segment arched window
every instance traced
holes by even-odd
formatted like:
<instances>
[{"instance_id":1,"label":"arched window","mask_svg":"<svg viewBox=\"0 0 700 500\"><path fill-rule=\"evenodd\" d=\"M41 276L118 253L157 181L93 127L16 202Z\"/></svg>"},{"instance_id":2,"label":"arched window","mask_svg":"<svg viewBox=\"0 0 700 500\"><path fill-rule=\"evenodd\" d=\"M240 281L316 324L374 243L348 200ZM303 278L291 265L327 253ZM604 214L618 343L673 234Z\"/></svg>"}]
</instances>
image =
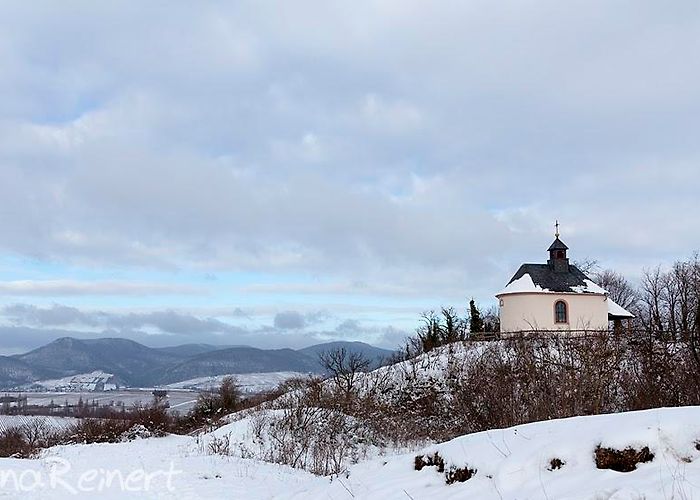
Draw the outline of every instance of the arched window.
<instances>
[{"instance_id":1,"label":"arched window","mask_svg":"<svg viewBox=\"0 0 700 500\"><path fill-rule=\"evenodd\" d=\"M556 302L554 307L555 317L555 323L568 323L567 306L565 302L560 300Z\"/></svg>"}]
</instances>

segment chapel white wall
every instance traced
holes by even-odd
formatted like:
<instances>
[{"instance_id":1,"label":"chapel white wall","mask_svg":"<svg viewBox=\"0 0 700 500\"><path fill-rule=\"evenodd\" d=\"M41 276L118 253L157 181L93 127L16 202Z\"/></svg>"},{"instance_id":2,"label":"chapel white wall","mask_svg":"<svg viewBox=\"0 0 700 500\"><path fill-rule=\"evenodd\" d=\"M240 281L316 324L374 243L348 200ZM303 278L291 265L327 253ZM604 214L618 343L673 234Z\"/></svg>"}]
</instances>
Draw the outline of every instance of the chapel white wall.
<instances>
[{"instance_id":1,"label":"chapel white wall","mask_svg":"<svg viewBox=\"0 0 700 500\"><path fill-rule=\"evenodd\" d=\"M500 306L499 311L502 332L508 332L534 330L606 330L608 326L608 310L605 296L590 294L522 293L515 293L503 295L499 297ZM554 305L557 300L564 300L568 306L568 324L555 323Z\"/></svg>"}]
</instances>

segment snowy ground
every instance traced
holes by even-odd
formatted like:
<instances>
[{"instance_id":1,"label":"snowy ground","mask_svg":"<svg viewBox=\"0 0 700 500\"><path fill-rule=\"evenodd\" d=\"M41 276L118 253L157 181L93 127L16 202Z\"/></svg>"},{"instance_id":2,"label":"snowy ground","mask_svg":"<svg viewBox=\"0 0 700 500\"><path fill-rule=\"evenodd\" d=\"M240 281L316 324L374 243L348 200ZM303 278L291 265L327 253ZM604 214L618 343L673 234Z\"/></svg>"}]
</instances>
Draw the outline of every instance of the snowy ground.
<instances>
[{"instance_id":1,"label":"snowy ground","mask_svg":"<svg viewBox=\"0 0 700 500\"><path fill-rule=\"evenodd\" d=\"M48 450L39 460L0 459L0 494L12 498L35 499L99 498L104 499L150 498L187 499L263 499L284 496L287 492L322 485L328 481L298 470L272 464L199 453L193 447L193 438L181 436L170 437L145 439L119 444L102 444L63 446Z\"/></svg>"},{"instance_id":2,"label":"snowy ground","mask_svg":"<svg viewBox=\"0 0 700 500\"><path fill-rule=\"evenodd\" d=\"M207 454L201 438L177 436L139 440L127 443L68 446L50 449L38 460L0 459L0 492L11 498L75 498L75 492L87 497L114 498L138 498L333 499L453 499L633 500L655 500L700 498L700 452L695 447L700 438L700 406L556 420L473 434L402 455L378 458L352 466L347 476L332 480L313 476L305 472L254 460ZM594 450L598 444L618 448L648 446L655 456L652 462L639 465L636 471L625 473L597 469L593 458ZM444 474L429 466L417 472L414 467L415 455L431 455L436 452L444 458L447 470L452 466L476 468L476 475L464 483L446 484ZM235 438L245 437L243 424L239 421L215 432L219 436L231 431ZM565 463L561 469L548 470L551 458L558 458Z\"/></svg>"}]
</instances>

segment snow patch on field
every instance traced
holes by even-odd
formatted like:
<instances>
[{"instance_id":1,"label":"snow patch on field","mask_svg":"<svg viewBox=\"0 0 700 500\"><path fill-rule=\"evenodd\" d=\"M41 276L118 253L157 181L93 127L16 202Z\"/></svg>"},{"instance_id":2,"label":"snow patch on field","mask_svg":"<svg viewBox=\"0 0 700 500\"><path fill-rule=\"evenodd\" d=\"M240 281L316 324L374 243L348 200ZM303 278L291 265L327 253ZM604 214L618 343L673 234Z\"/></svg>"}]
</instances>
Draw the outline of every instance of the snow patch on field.
<instances>
[{"instance_id":1,"label":"snow patch on field","mask_svg":"<svg viewBox=\"0 0 700 500\"><path fill-rule=\"evenodd\" d=\"M57 379L53 379L33 382L30 387L35 390L40 390L66 392L86 392L115 390L121 387L115 375L98 370L89 373L77 374Z\"/></svg>"},{"instance_id":2,"label":"snow patch on field","mask_svg":"<svg viewBox=\"0 0 700 500\"><path fill-rule=\"evenodd\" d=\"M299 372L287 371L281 372L252 373L246 374L229 374L206 377L200 377L170 384L165 387L172 389L185 389L202 390L217 389L221 384L223 379L227 377L233 377L243 392L248 393L255 394L275 389L279 384L292 378L305 377L308 375Z\"/></svg>"}]
</instances>

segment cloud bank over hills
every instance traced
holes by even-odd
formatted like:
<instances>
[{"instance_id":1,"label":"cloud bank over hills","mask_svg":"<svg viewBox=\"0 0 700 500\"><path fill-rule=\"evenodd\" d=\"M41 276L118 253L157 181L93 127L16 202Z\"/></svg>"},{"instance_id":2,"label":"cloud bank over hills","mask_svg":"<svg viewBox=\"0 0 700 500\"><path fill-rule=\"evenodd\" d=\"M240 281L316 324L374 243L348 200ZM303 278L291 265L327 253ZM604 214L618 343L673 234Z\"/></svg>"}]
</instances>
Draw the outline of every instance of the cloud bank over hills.
<instances>
[{"instance_id":1,"label":"cloud bank over hills","mask_svg":"<svg viewBox=\"0 0 700 500\"><path fill-rule=\"evenodd\" d=\"M685 257L698 247L699 219L679 215L697 213L700 151L696 138L700 117L700 67L690 64L699 48L697 4L687 0L664 6L656 2L527 2L515 5L478 2L437 6L420 2L260 2L237 3L73 5L17 2L6 5L0 24L0 176L0 302L43 308L55 316L54 303L78 309L80 328L139 332L183 326L206 337L225 334L256 337L263 327L291 337L303 331L331 332L345 320L357 321L368 330L412 330L419 311L444 304L465 304L470 296L489 301L521 261L541 261L557 217L575 256L595 258L632 276L644 267ZM39 325L29 312L18 318L16 312L0 320L5 328L62 328L66 325ZM248 323L202 310L208 309L266 310ZM312 325L286 312L307 313L328 310L338 321Z\"/></svg>"}]
</instances>

